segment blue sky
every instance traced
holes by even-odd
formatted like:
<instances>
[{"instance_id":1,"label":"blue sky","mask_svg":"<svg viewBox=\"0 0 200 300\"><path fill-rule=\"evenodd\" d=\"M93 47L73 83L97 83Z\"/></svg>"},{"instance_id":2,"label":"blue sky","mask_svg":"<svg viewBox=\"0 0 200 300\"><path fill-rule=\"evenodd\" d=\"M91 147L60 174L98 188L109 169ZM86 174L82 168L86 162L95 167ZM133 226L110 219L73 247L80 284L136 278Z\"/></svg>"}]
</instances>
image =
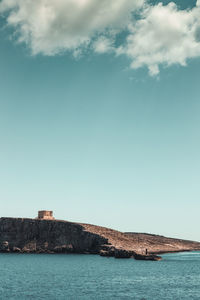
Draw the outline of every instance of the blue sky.
<instances>
[{"instance_id":1,"label":"blue sky","mask_svg":"<svg viewBox=\"0 0 200 300\"><path fill-rule=\"evenodd\" d=\"M42 36L42 40L24 40L17 42L16 36L22 38L23 33L16 24L9 24L7 10L1 19L0 68L1 95L0 100L0 208L2 216L23 217L35 217L38 209L49 209L54 211L55 217L72 221L92 223L125 231L135 231L155 233L177 237L200 240L199 227L200 192L199 183L200 157L200 107L199 96L200 92L199 77L200 60L196 46L188 50L183 55L186 61L186 66L181 65L178 57L174 62L171 56L166 61L166 53L161 61L157 59L152 69L147 57L147 52L143 52L144 64L130 67L131 61L141 61L140 53L131 53L131 57L127 54L132 44L122 45L123 55L116 50L105 48L105 40L100 45L96 39L90 50L81 44L66 50L62 44L62 51L57 47L59 41L44 46L43 42L46 36ZM125 39L128 32L117 32L116 43L120 35ZM175 11L179 14L181 9L187 12L185 6L179 7ZM140 34L136 32L130 38L136 40ZM151 52L152 57L160 57L160 53ZM110 42L114 37L109 35L105 36ZM133 25L142 31L141 24ZM168 10L165 14L173 14L174 10ZM172 54L174 49L169 48L167 52ZM150 9L157 7L155 1ZM33 53L37 45L38 53ZM67 42L74 44L68 37ZM48 44L52 40L48 36ZM99 49L105 50L99 54ZM51 49L54 53L47 53ZM184 39L183 45L187 44Z\"/></svg>"}]
</instances>

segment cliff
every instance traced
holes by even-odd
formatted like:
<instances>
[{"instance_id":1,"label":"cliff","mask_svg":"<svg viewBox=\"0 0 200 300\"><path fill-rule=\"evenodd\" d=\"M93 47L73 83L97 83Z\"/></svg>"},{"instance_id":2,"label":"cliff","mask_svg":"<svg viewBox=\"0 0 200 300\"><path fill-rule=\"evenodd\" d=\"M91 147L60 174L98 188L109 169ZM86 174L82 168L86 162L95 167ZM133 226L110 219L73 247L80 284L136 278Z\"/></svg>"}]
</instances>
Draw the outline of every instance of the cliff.
<instances>
[{"instance_id":1,"label":"cliff","mask_svg":"<svg viewBox=\"0 0 200 300\"><path fill-rule=\"evenodd\" d=\"M34 219L12 218L0 218L0 252L38 253L76 253L99 254L103 256L113 256L117 258L126 258L133 257L137 259L159 260L159 258L153 254L173 251L200 250L200 243L174 239L170 239L162 237L150 235L131 233L124 233L110 229L98 226L86 224L81 224L57 220L42 220ZM144 255L145 248L148 248L149 255Z\"/></svg>"},{"instance_id":2,"label":"cliff","mask_svg":"<svg viewBox=\"0 0 200 300\"><path fill-rule=\"evenodd\" d=\"M84 253L88 252L93 253L98 253L101 245L107 243L107 239L93 233L85 231L81 225L74 223L64 221L31 219L13 218L0 218L0 251L8 252L11 251L19 252L56 253Z\"/></svg>"}]
</instances>

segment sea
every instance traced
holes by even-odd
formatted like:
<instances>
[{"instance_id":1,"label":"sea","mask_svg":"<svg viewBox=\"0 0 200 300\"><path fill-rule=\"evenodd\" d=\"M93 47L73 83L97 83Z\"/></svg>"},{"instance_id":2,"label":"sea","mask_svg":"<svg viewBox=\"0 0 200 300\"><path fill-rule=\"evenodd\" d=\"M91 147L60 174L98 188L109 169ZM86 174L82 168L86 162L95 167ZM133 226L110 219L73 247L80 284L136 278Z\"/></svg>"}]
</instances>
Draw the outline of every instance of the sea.
<instances>
[{"instance_id":1,"label":"sea","mask_svg":"<svg viewBox=\"0 0 200 300\"><path fill-rule=\"evenodd\" d=\"M50 300L65 299L95 299L93 300L103 299L107 300L114 299L159 300L175 299L195 300L200 299L200 252L182 252L184 253L168 254L162 255L163 261L137 261L133 259L120 259L101 257L97 255L61 254L0 254L0 299L24 300L31 299L46 299Z\"/></svg>"}]
</instances>

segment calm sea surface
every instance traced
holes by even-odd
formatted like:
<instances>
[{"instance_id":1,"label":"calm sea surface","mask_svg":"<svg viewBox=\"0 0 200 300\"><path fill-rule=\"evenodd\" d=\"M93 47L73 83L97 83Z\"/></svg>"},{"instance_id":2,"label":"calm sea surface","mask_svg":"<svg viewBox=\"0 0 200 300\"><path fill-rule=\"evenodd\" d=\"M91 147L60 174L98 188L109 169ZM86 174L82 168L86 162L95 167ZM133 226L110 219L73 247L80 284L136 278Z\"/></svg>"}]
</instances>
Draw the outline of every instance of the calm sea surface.
<instances>
[{"instance_id":1,"label":"calm sea surface","mask_svg":"<svg viewBox=\"0 0 200 300\"><path fill-rule=\"evenodd\" d=\"M70 255L4 254L0 254L0 299L73 299L136 299L144 300L181 299L200 299L200 252L193 252L189 253L169 254L163 255L163 261L154 262L136 261L132 259L123 259L105 258L93 255Z\"/></svg>"}]
</instances>

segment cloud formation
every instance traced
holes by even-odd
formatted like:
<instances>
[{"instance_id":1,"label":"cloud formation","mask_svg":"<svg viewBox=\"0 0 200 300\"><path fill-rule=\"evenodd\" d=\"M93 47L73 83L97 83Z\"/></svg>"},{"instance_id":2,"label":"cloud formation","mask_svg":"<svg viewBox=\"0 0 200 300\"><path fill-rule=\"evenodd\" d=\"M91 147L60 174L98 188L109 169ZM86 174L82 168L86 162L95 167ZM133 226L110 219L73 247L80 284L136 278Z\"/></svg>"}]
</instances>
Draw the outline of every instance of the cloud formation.
<instances>
[{"instance_id":1,"label":"cloud formation","mask_svg":"<svg viewBox=\"0 0 200 300\"><path fill-rule=\"evenodd\" d=\"M189 10L180 10L173 1L167 5L160 3L156 5L151 5L143 0L50 0L2 0L0 3L0 14L6 18L7 24L13 28L19 42L25 43L30 47L32 54L55 55L66 51L70 51L76 56L80 54L83 49L88 49L100 54L111 52L115 55L125 55L131 60L131 68L136 69L142 67L147 67L151 76L159 74L159 66L169 66L174 64L185 65L188 59L200 56L200 0L198 0L195 7ZM127 38L121 45L116 46L115 41L117 34L125 30L127 33ZM134 12L137 12L137 18L134 18Z\"/></svg>"},{"instance_id":2,"label":"cloud formation","mask_svg":"<svg viewBox=\"0 0 200 300\"><path fill-rule=\"evenodd\" d=\"M63 51L70 50L72 51L78 48L87 46L95 35L107 31L118 31L127 25L131 17L131 13L143 5L143 0L58 0L3 0L0 4L0 13L8 13L7 20L8 25L13 26L17 32L19 37L19 41L24 42L30 46L33 54L41 53L47 55L54 55Z\"/></svg>"},{"instance_id":3,"label":"cloud formation","mask_svg":"<svg viewBox=\"0 0 200 300\"><path fill-rule=\"evenodd\" d=\"M187 59L200 56L200 1L198 1L197 6L190 10L178 10L177 6L172 2L165 6L161 3L154 6L149 6L145 8L142 14L141 19L136 22L129 25L129 34L125 45L123 45L117 49L118 54L125 54L132 60L131 67L135 69L139 68L143 66L147 66L151 75L155 75L159 73L159 65L169 66L173 64L179 64L185 67Z\"/></svg>"},{"instance_id":4,"label":"cloud formation","mask_svg":"<svg viewBox=\"0 0 200 300\"><path fill-rule=\"evenodd\" d=\"M109 36L110 37L100 36L98 39L93 42L93 50L97 53L101 54L110 52L115 51L114 46L114 40Z\"/></svg>"}]
</instances>

